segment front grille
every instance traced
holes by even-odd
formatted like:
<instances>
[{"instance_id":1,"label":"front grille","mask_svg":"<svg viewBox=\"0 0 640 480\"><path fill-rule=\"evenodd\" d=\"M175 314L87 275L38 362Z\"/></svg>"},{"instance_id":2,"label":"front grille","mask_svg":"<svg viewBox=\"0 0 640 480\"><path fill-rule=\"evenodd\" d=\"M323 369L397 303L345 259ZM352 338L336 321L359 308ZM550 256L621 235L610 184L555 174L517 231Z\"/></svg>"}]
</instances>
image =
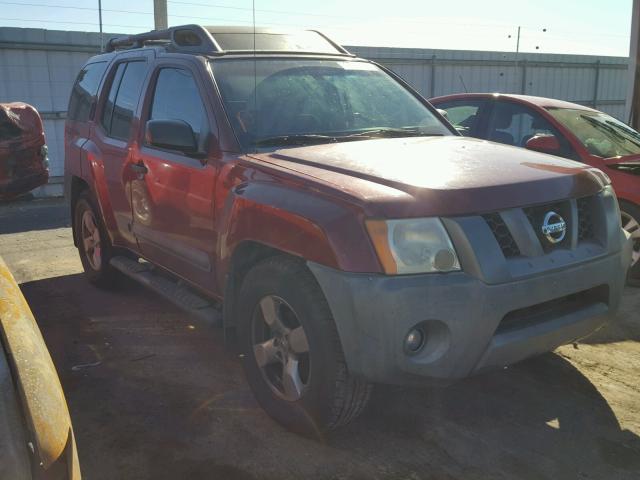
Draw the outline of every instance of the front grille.
<instances>
[{"instance_id":1,"label":"front grille","mask_svg":"<svg viewBox=\"0 0 640 480\"><path fill-rule=\"evenodd\" d=\"M594 238L594 230L592 210L593 198L595 197L584 197L577 200L578 222L578 241L590 240Z\"/></svg>"},{"instance_id":2,"label":"front grille","mask_svg":"<svg viewBox=\"0 0 640 480\"><path fill-rule=\"evenodd\" d=\"M506 259L507 258L512 258L520 255L520 250L503 219L499 213L484 214L483 217L491 230L499 245Z\"/></svg>"},{"instance_id":3,"label":"front grille","mask_svg":"<svg viewBox=\"0 0 640 480\"><path fill-rule=\"evenodd\" d=\"M570 236L571 228L570 224L571 212L571 206L569 201L565 201L528 207L523 209L544 251L548 252L555 249L569 246L571 242ZM553 244L542 232L542 227L545 216L550 212L555 212L563 218L566 224L567 229L563 240Z\"/></svg>"},{"instance_id":4,"label":"front grille","mask_svg":"<svg viewBox=\"0 0 640 480\"><path fill-rule=\"evenodd\" d=\"M520 208L520 212L494 212L481 215L493 234L505 258L510 259L515 257L532 256L541 246L543 254L548 254L558 249L570 249L577 244L587 241L593 242L597 239L598 224L603 218L598 208L599 197L595 195L574 200L569 199L550 203ZM551 213L557 214L565 223L564 236L560 230L543 233L543 226L550 227L560 222L559 218ZM531 236L531 231L523 232L514 229L528 229L529 225L533 231L535 238ZM529 223L520 221L523 212ZM531 245L537 240L538 245Z\"/></svg>"},{"instance_id":5,"label":"front grille","mask_svg":"<svg viewBox=\"0 0 640 480\"><path fill-rule=\"evenodd\" d=\"M596 287L541 303L509 312L501 321L496 331L497 334L520 329L539 324L579 311L599 303L608 305L609 289L608 285L601 285Z\"/></svg>"}]
</instances>

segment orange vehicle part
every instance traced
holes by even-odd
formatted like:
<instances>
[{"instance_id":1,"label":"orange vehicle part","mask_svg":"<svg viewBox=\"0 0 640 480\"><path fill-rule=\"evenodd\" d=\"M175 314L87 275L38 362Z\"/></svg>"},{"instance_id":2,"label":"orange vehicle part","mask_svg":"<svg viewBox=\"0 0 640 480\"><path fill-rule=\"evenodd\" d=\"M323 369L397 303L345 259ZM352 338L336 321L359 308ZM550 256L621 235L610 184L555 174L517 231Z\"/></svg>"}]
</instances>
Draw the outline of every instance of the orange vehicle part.
<instances>
[{"instance_id":1,"label":"orange vehicle part","mask_svg":"<svg viewBox=\"0 0 640 480\"><path fill-rule=\"evenodd\" d=\"M38 326L29 307L11 273L0 257L0 335L13 373L14 381L22 408L34 459L32 466L34 478L63 478L71 480L79 480L81 477L75 441L70 417L66 401L57 373Z\"/></svg>"}]
</instances>

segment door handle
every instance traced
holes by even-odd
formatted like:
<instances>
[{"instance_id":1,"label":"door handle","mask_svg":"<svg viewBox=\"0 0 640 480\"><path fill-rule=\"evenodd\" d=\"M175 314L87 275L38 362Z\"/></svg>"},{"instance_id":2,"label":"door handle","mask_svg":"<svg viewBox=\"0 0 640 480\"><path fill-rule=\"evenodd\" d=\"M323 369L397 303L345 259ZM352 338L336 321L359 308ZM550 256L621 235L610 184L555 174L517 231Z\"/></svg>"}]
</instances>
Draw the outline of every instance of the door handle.
<instances>
[{"instance_id":1,"label":"door handle","mask_svg":"<svg viewBox=\"0 0 640 480\"><path fill-rule=\"evenodd\" d=\"M129 165L131 170L137 174L144 175L148 173L148 170L146 166L141 162L139 163L132 163Z\"/></svg>"}]
</instances>

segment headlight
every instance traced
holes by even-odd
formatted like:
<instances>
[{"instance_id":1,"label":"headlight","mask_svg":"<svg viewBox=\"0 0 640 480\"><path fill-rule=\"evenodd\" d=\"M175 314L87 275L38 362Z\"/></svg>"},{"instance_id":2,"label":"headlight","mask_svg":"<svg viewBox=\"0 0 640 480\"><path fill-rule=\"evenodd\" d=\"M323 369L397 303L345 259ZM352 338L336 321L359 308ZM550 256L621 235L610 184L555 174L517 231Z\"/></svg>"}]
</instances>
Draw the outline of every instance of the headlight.
<instances>
[{"instance_id":1,"label":"headlight","mask_svg":"<svg viewBox=\"0 0 640 480\"><path fill-rule=\"evenodd\" d=\"M366 226L386 274L403 274L445 272L461 270L455 250L445 229L439 218L423 218L421 219L384 220L366 220Z\"/></svg>"}]
</instances>

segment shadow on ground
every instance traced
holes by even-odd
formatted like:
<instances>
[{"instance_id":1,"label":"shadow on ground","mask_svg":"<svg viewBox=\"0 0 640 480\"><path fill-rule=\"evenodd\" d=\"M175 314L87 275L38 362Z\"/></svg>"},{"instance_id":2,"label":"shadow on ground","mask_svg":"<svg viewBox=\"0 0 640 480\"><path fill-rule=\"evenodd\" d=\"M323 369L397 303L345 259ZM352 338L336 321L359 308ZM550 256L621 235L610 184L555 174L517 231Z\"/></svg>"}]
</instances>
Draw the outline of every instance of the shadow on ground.
<instances>
[{"instance_id":1,"label":"shadow on ground","mask_svg":"<svg viewBox=\"0 0 640 480\"><path fill-rule=\"evenodd\" d=\"M621 307L619 312L614 320L604 327L586 338L581 340L581 343L594 344L610 343L630 340L640 342L640 317L637 312L640 312L640 289L636 287L627 287L624 292Z\"/></svg>"},{"instance_id":2,"label":"shadow on ground","mask_svg":"<svg viewBox=\"0 0 640 480\"><path fill-rule=\"evenodd\" d=\"M66 227L70 226L69 208L66 202L61 198L52 199L8 202L0 203L0 234L5 234L25 232L36 230L45 230Z\"/></svg>"},{"instance_id":3,"label":"shadow on ground","mask_svg":"<svg viewBox=\"0 0 640 480\"><path fill-rule=\"evenodd\" d=\"M71 275L23 284L22 289L35 314L60 375L69 402L84 476L93 479L131 478L176 479L337 479L633 479L640 473L640 439L631 432L622 430L613 412L596 388L571 363L552 353L503 371L474 378L443 389L377 388L367 413L352 425L332 435L325 444L291 435L273 423L257 406L245 382L236 356L223 346L222 332L189 318L158 297L126 281L114 292L105 292L88 285L82 275Z\"/></svg>"}]
</instances>

